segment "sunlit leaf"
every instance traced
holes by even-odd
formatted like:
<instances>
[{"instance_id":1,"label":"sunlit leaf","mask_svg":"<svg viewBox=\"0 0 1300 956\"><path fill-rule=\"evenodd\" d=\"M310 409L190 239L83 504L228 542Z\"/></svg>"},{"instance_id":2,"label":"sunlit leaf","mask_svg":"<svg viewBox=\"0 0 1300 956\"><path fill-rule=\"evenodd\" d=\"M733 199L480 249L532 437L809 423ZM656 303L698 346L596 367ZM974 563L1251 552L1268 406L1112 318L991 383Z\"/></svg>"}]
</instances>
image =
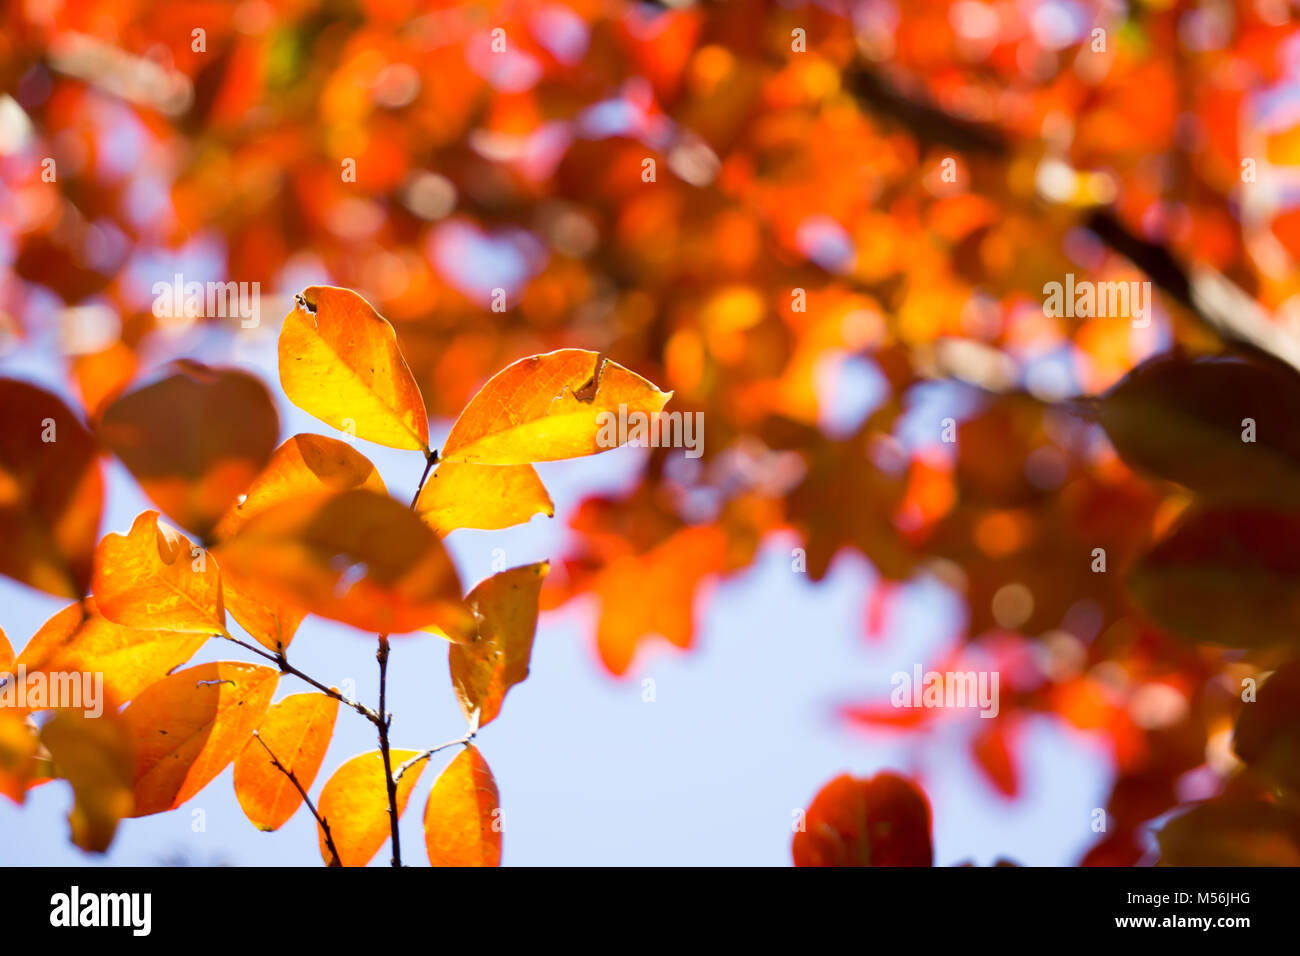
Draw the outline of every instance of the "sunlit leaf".
<instances>
[{"instance_id":1,"label":"sunlit leaf","mask_svg":"<svg viewBox=\"0 0 1300 956\"><path fill-rule=\"evenodd\" d=\"M52 394L22 382L0 378L0 408L4 408L4 424L0 431L0 573L58 596L77 600L87 592L101 511L103 491L95 441L71 410Z\"/></svg>"},{"instance_id":2,"label":"sunlit leaf","mask_svg":"<svg viewBox=\"0 0 1300 956\"><path fill-rule=\"evenodd\" d=\"M304 693L288 696L272 706L256 731L260 739L250 739L236 758L234 769L234 784L236 796L245 814L254 825L265 831L276 830L290 819L302 804L302 796L285 771L291 772L304 790L310 790L322 763L333 733L339 701L322 693ZM271 760L272 753L285 770L278 769Z\"/></svg>"},{"instance_id":3,"label":"sunlit leaf","mask_svg":"<svg viewBox=\"0 0 1300 956\"><path fill-rule=\"evenodd\" d=\"M366 489L356 489L335 495L311 496L282 503L253 516L234 536L218 546L216 553L222 567L301 608L376 633L405 633L435 623L462 641L474 634L474 622L465 607L457 572L436 534L405 507L390 498Z\"/></svg>"},{"instance_id":4,"label":"sunlit leaf","mask_svg":"<svg viewBox=\"0 0 1300 956\"><path fill-rule=\"evenodd\" d=\"M518 360L492 377L469 403L455 423L440 454L446 461L498 465L514 465L592 455L617 446L626 436L634 415L647 417L662 410L671 396L640 376L592 351L564 349ZM621 436L618 424L620 416L626 421Z\"/></svg>"},{"instance_id":5,"label":"sunlit leaf","mask_svg":"<svg viewBox=\"0 0 1300 956\"><path fill-rule=\"evenodd\" d=\"M527 522L537 514L554 516L554 506L536 471L531 465L496 466L441 462L420 490L415 510L425 522L442 536L461 528L496 530Z\"/></svg>"},{"instance_id":6,"label":"sunlit leaf","mask_svg":"<svg viewBox=\"0 0 1300 956\"><path fill-rule=\"evenodd\" d=\"M278 416L267 388L258 378L237 369L214 369L189 361L178 364L178 371L168 377L121 396L104 410L99 428L102 439L123 462L158 508L182 527L205 538L235 500L246 489L268 461L278 437Z\"/></svg>"},{"instance_id":7,"label":"sunlit leaf","mask_svg":"<svg viewBox=\"0 0 1300 956\"><path fill-rule=\"evenodd\" d=\"M137 516L128 535L108 534L97 548L93 590L99 613L113 622L131 627L218 634L226 630L219 569L205 552L192 546L188 539L158 519L158 513L150 511Z\"/></svg>"},{"instance_id":8,"label":"sunlit leaf","mask_svg":"<svg viewBox=\"0 0 1300 956\"><path fill-rule=\"evenodd\" d=\"M502 825L497 787L490 768L474 745L467 745L444 770L435 782L426 805L424 823L426 847L430 861L434 867L491 867L500 865L502 849Z\"/></svg>"},{"instance_id":9,"label":"sunlit leaf","mask_svg":"<svg viewBox=\"0 0 1300 956\"><path fill-rule=\"evenodd\" d=\"M287 315L278 338L280 381L289 400L329 425L363 439L396 448L428 451L428 426L424 403L417 385L398 348L394 328L363 298L350 290L326 286L307 287L299 296L299 305Z\"/></svg>"},{"instance_id":10,"label":"sunlit leaf","mask_svg":"<svg viewBox=\"0 0 1300 956\"><path fill-rule=\"evenodd\" d=\"M28 673L86 672L103 674L106 688L119 700L128 700L191 658L207 639L207 634L190 631L158 630L132 627L112 622L98 614L95 599L89 598L83 603L69 606L52 616L29 641L18 659Z\"/></svg>"},{"instance_id":11,"label":"sunlit leaf","mask_svg":"<svg viewBox=\"0 0 1300 956\"><path fill-rule=\"evenodd\" d=\"M479 623L477 640L467 644L452 644L449 649L450 672L459 703L468 720L478 711L478 726L484 726L497 717L508 689L526 678L538 619L538 604L542 580L550 569L547 561L499 572L470 591L466 601Z\"/></svg>"},{"instance_id":12,"label":"sunlit leaf","mask_svg":"<svg viewBox=\"0 0 1300 956\"><path fill-rule=\"evenodd\" d=\"M390 836L390 817L383 757L379 751L373 751L352 758L340 767L325 784L318 802L318 810L328 825L342 866L366 866ZM397 807L400 816L427 761L420 761L405 771L397 785ZM394 772L406 761L418 754L415 750L390 750L390 758ZM318 826L318 840L322 857L329 864L330 855L323 833Z\"/></svg>"},{"instance_id":13,"label":"sunlit leaf","mask_svg":"<svg viewBox=\"0 0 1300 956\"><path fill-rule=\"evenodd\" d=\"M143 816L176 808L196 794L234 760L269 708L280 674L272 668L238 662L215 662L184 669L147 688L122 712L135 742L134 816Z\"/></svg>"}]
</instances>

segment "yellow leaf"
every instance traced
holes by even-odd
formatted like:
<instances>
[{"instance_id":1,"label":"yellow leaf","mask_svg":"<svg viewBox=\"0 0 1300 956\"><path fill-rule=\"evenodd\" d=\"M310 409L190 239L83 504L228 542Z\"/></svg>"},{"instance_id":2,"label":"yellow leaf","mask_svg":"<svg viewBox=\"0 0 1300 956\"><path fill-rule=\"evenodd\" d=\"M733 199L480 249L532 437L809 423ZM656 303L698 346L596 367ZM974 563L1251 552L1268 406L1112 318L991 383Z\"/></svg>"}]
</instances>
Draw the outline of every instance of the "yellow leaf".
<instances>
[{"instance_id":1,"label":"yellow leaf","mask_svg":"<svg viewBox=\"0 0 1300 956\"><path fill-rule=\"evenodd\" d=\"M76 799L69 815L73 842L84 851L105 852L113 840L119 821L133 813L133 764L131 735L122 717L112 710L97 717L90 717L80 710L63 709L56 712L41 730L41 741L49 752L55 775L70 782Z\"/></svg>"},{"instance_id":2,"label":"yellow leaf","mask_svg":"<svg viewBox=\"0 0 1300 956\"><path fill-rule=\"evenodd\" d=\"M234 788L241 807L250 821L262 830L273 832L289 820L302 804L302 797L285 771L291 772L305 791L309 790L320 768L333 733L339 704L338 700L321 693L303 693L289 696L272 706L256 732L260 739L250 739L239 754L234 766ZM278 769L271 760L272 753L285 770Z\"/></svg>"},{"instance_id":3,"label":"yellow leaf","mask_svg":"<svg viewBox=\"0 0 1300 956\"><path fill-rule=\"evenodd\" d=\"M549 562L540 562L496 574L475 587L466 600L479 623L478 639L468 644L453 644L449 649L450 669L454 688L464 715L472 722L475 711L479 711L478 726L484 726L497 716L507 690L528 677L530 657L538 618L538 604L542 581L549 570Z\"/></svg>"},{"instance_id":4,"label":"yellow leaf","mask_svg":"<svg viewBox=\"0 0 1300 956\"><path fill-rule=\"evenodd\" d=\"M41 671L48 673L77 671L103 674L106 687L116 699L125 702L191 658L208 638L204 633L136 628L111 622L97 613L97 604L88 597L83 604L70 605L51 617L31 639L18 659L29 675Z\"/></svg>"},{"instance_id":5,"label":"yellow leaf","mask_svg":"<svg viewBox=\"0 0 1300 956\"><path fill-rule=\"evenodd\" d=\"M366 866L391 834L387 788L382 753L373 751L352 758L340 767L325 784L318 802L318 811L329 826L342 866ZM409 768L397 783L397 808L400 817L426 762L420 761ZM390 750L390 758L394 773L407 760L417 755L417 750ZM323 833L318 825L318 841L322 857L328 864L331 858Z\"/></svg>"},{"instance_id":6,"label":"yellow leaf","mask_svg":"<svg viewBox=\"0 0 1300 956\"><path fill-rule=\"evenodd\" d=\"M435 783L427 802L424 821L427 853L434 867L492 867L501 864L502 838L498 791L491 770L477 749L469 744L446 768Z\"/></svg>"},{"instance_id":7,"label":"yellow leaf","mask_svg":"<svg viewBox=\"0 0 1300 956\"><path fill-rule=\"evenodd\" d=\"M158 519L158 512L148 511L137 516L127 536L108 534L96 550L93 590L100 614L111 621L131 627L218 634L226 630L219 569L201 549L193 548L189 540Z\"/></svg>"},{"instance_id":8,"label":"yellow leaf","mask_svg":"<svg viewBox=\"0 0 1300 956\"><path fill-rule=\"evenodd\" d=\"M134 791L135 798L134 817L171 810L192 797L233 761L265 714L278 683L279 672L272 668L238 662L216 662L188 668L147 687L123 713L135 746Z\"/></svg>"},{"instance_id":9,"label":"yellow leaf","mask_svg":"<svg viewBox=\"0 0 1300 956\"><path fill-rule=\"evenodd\" d=\"M633 415L649 417L661 411L673 393L664 393L644 378L590 350L564 349L521 359L496 374L470 402L455 423L440 455L445 461L497 465L515 465L571 458L599 453L616 446L634 420ZM620 417L628 424L619 429Z\"/></svg>"},{"instance_id":10,"label":"yellow leaf","mask_svg":"<svg viewBox=\"0 0 1300 956\"><path fill-rule=\"evenodd\" d=\"M442 537L459 528L497 530L526 522L539 513L550 517L554 516L554 506L536 471L531 465L496 466L441 462L421 489L416 505L416 513Z\"/></svg>"},{"instance_id":11,"label":"yellow leaf","mask_svg":"<svg viewBox=\"0 0 1300 956\"><path fill-rule=\"evenodd\" d=\"M397 345L395 330L364 298L350 290L325 286L309 287L300 294L298 307L287 315L280 334L278 348L281 385L290 401L331 426L367 440L391 447L428 451L428 421L421 393Z\"/></svg>"}]
</instances>

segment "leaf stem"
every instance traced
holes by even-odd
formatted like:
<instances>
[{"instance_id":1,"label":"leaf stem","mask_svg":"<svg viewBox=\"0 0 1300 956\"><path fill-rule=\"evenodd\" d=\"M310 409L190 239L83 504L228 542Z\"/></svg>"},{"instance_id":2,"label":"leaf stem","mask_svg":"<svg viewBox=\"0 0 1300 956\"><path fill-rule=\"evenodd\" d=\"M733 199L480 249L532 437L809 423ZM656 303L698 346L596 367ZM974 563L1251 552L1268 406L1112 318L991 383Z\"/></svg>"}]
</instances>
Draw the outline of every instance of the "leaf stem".
<instances>
[{"instance_id":1,"label":"leaf stem","mask_svg":"<svg viewBox=\"0 0 1300 956\"><path fill-rule=\"evenodd\" d=\"M236 638L228 633L223 633L216 635L233 643L276 664L282 673L290 674L302 680L326 695L355 710L372 723L378 724L381 720L377 713L359 702L349 699L333 688L329 687L290 664L283 650L276 654Z\"/></svg>"},{"instance_id":2,"label":"leaf stem","mask_svg":"<svg viewBox=\"0 0 1300 956\"><path fill-rule=\"evenodd\" d=\"M434 754L442 750L458 745L468 745L476 735L476 731L471 731L463 736L420 753L410 758L398 767L394 775L395 780L400 780L407 770L419 763L430 758Z\"/></svg>"},{"instance_id":3,"label":"leaf stem","mask_svg":"<svg viewBox=\"0 0 1300 956\"><path fill-rule=\"evenodd\" d=\"M327 821L320 813L293 771L285 767L258 732L254 730L252 735L262 746L266 751L273 765L288 777L301 796L304 802L315 818L323 833L327 848L330 852L332 858L328 865L332 867L342 867L341 860L335 844Z\"/></svg>"}]
</instances>

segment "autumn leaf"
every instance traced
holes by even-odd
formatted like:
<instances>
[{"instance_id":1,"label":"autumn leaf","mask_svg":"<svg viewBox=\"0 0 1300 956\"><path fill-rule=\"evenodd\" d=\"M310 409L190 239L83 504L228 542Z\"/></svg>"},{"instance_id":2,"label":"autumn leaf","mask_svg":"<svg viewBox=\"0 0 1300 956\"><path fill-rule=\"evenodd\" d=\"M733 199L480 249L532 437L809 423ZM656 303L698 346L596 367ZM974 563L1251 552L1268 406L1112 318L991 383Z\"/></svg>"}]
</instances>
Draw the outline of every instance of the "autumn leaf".
<instances>
[{"instance_id":1,"label":"autumn leaf","mask_svg":"<svg viewBox=\"0 0 1300 956\"><path fill-rule=\"evenodd\" d=\"M234 760L269 708L280 674L272 668L238 662L215 662L187 668L146 688L122 713L131 731L135 749L134 788L135 801L134 816L143 816L176 808L196 794Z\"/></svg>"},{"instance_id":2,"label":"autumn leaf","mask_svg":"<svg viewBox=\"0 0 1300 956\"><path fill-rule=\"evenodd\" d=\"M1216 502L1241 504L1258 503L1294 509L1300 490L1300 373L1268 357L1236 355L1190 357L1176 352L1149 359L1126 376L1097 401L1099 420L1122 458L1135 469L1179 483Z\"/></svg>"},{"instance_id":3,"label":"autumn leaf","mask_svg":"<svg viewBox=\"0 0 1300 956\"><path fill-rule=\"evenodd\" d=\"M535 469L530 465L503 466L477 465L443 461L420 489L415 510L426 523L443 537L457 529L497 530L527 522L537 514L554 516L554 506Z\"/></svg>"},{"instance_id":4,"label":"autumn leaf","mask_svg":"<svg viewBox=\"0 0 1300 956\"><path fill-rule=\"evenodd\" d=\"M128 535L107 534L97 547L93 589L99 613L112 622L132 627L213 634L225 633L225 617L220 572L205 552L192 546L187 538L159 520L157 512L147 511L137 516Z\"/></svg>"},{"instance_id":5,"label":"autumn leaf","mask_svg":"<svg viewBox=\"0 0 1300 956\"><path fill-rule=\"evenodd\" d=\"M314 434L300 434L290 438L277 449L262 472L218 524L215 534L219 540L229 538L251 517L277 504L325 492L364 488L386 494L384 483L371 462L344 442ZM229 567L222 567L223 593L227 610L254 639L275 653L288 647L306 612L281 599L251 578L241 575Z\"/></svg>"},{"instance_id":6,"label":"autumn leaf","mask_svg":"<svg viewBox=\"0 0 1300 956\"><path fill-rule=\"evenodd\" d=\"M0 429L0 573L36 588L64 598L78 599L87 593L102 506L103 488L95 440L73 413L59 398L32 385L0 378L0 408L4 408L4 427Z\"/></svg>"},{"instance_id":7,"label":"autumn leaf","mask_svg":"<svg viewBox=\"0 0 1300 956\"><path fill-rule=\"evenodd\" d=\"M233 537L219 545L216 552L221 565L246 580L256 580L262 590L303 609L376 633L406 633L435 623L459 640L470 640L476 627L461 598L461 587L453 563L435 533L406 508L390 498L367 489L355 489L335 495L319 495L283 502L252 517Z\"/></svg>"},{"instance_id":8,"label":"autumn leaf","mask_svg":"<svg viewBox=\"0 0 1300 956\"><path fill-rule=\"evenodd\" d=\"M41 741L49 752L55 775L71 783L75 799L69 818L73 842L83 850L103 853L109 848L121 819L132 815L134 802L132 737L125 720L111 709L96 718L81 710L61 709L42 728Z\"/></svg>"},{"instance_id":9,"label":"autumn leaf","mask_svg":"<svg viewBox=\"0 0 1300 956\"><path fill-rule=\"evenodd\" d=\"M16 804L22 805L36 770L38 752L40 745L38 730L34 722L16 708L0 708L0 793L6 796Z\"/></svg>"},{"instance_id":10,"label":"autumn leaf","mask_svg":"<svg viewBox=\"0 0 1300 956\"><path fill-rule=\"evenodd\" d=\"M352 758L340 767L325 784L318 802L318 811L329 826L342 866L366 866L390 836L390 821L386 779L382 753L373 751ZM423 770L425 761L419 761L408 768L397 783L397 805L399 815L403 812L411 792ZM390 750L390 758L395 771L406 761L418 755L416 750ZM321 854L327 865L332 859L323 834L318 825L318 836Z\"/></svg>"},{"instance_id":11,"label":"autumn leaf","mask_svg":"<svg viewBox=\"0 0 1300 956\"><path fill-rule=\"evenodd\" d=\"M424 403L418 387L398 347L394 328L368 302L352 290L316 285L301 292L297 307L286 316L278 341L280 380L286 395L297 406L330 425L358 437L390 447L428 451L428 426Z\"/></svg>"},{"instance_id":12,"label":"autumn leaf","mask_svg":"<svg viewBox=\"0 0 1300 956\"><path fill-rule=\"evenodd\" d=\"M104 441L122 461L159 509L182 527L205 539L239 494L245 491L269 459L279 434L278 414L266 386L257 378L241 370L209 368L193 361L177 362L178 372L120 397L104 410L98 430Z\"/></svg>"},{"instance_id":13,"label":"autumn leaf","mask_svg":"<svg viewBox=\"0 0 1300 956\"><path fill-rule=\"evenodd\" d=\"M926 798L916 785L894 773L883 772L867 779L839 776L822 788L809 807L801 829L794 834L792 851L795 866L932 866L930 811Z\"/></svg>"},{"instance_id":14,"label":"autumn leaf","mask_svg":"<svg viewBox=\"0 0 1300 956\"><path fill-rule=\"evenodd\" d=\"M1134 599L1159 625L1184 638L1231 647L1251 647L1293 641L1300 630L1300 518L1291 513L1220 509L1195 509L1183 515L1176 524L1132 569L1127 580Z\"/></svg>"},{"instance_id":15,"label":"autumn leaf","mask_svg":"<svg viewBox=\"0 0 1300 956\"><path fill-rule=\"evenodd\" d=\"M83 604L69 605L46 621L24 648L18 659L29 675L39 672L52 673L73 671L103 674L106 687L117 700L127 701L190 659L207 640L207 634L190 631L158 630L132 627L112 622L101 616L93 598L87 598Z\"/></svg>"},{"instance_id":16,"label":"autumn leaf","mask_svg":"<svg viewBox=\"0 0 1300 956\"><path fill-rule=\"evenodd\" d=\"M441 452L442 460L490 465L516 465L594 455L620 444L617 424L620 415L630 423L633 415L648 417L661 411L672 395L625 368L588 350L563 349L518 360L493 376L466 407L456 421ZM602 443L602 426L605 437L613 436L608 443Z\"/></svg>"},{"instance_id":17,"label":"autumn leaf","mask_svg":"<svg viewBox=\"0 0 1300 956\"><path fill-rule=\"evenodd\" d=\"M9 641L2 628L0 628L0 674L9 671L14 662L15 657L12 645Z\"/></svg>"},{"instance_id":18,"label":"autumn leaf","mask_svg":"<svg viewBox=\"0 0 1300 956\"><path fill-rule=\"evenodd\" d=\"M502 837L498 789L490 769L478 750L471 743L461 751L436 780L426 804L424 823L426 847L431 864L436 867L492 867L501 865Z\"/></svg>"},{"instance_id":19,"label":"autumn leaf","mask_svg":"<svg viewBox=\"0 0 1300 956\"><path fill-rule=\"evenodd\" d=\"M318 693L304 693L289 696L273 705L257 730L258 739L250 739L237 757L234 768L234 787L240 805L248 819L262 831L275 831L289 820L302 804L302 796L285 771L292 772L304 791L310 789L323 761L333 733L339 704L337 699ZM269 755L273 753L285 770L277 769Z\"/></svg>"},{"instance_id":20,"label":"autumn leaf","mask_svg":"<svg viewBox=\"0 0 1300 956\"><path fill-rule=\"evenodd\" d=\"M467 644L452 644L449 648L450 671L458 701L466 718L472 722L477 711L477 726L485 726L498 715L507 691L528 676L531 652L537 624L539 595L543 579L550 569L547 561L499 572L479 584L469 594L466 601L479 623L477 640Z\"/></svg>"}]
</instances>

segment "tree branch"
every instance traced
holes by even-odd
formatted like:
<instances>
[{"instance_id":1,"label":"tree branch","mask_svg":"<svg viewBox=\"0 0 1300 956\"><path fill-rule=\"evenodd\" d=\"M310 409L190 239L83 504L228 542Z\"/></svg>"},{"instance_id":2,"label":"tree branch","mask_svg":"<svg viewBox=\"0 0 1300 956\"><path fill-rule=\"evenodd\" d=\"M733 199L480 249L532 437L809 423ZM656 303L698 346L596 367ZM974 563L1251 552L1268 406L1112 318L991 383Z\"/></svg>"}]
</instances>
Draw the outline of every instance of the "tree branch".
<instances>
[{"instance_id":1,"label":"tree branch","mask_svg":"<svg viewBox=\"0 0 1300 956\"><path fill-rule=\"evenodd\" d=\"M304 802L315 818L323 833L327 848L331 854L330 867L340 867L342 864L327 821L319 812L294 772L284 766L258 732L254 730L252 735L262 746L266 751L273 765L285 775L298 791Z\"/></svg>"},{"instance_id":2,"label":"tree branch","mask_svg":"<svg viewBox=\"0 0 1300 956\"><path fill-rule=\"evenodd\" d=\"M290 674L302 680L326 695L355 710L372 723L378 724L380 719L377 713L359 702L349 699L333 688L327 686L289 663L283 649L276 655L258 646L247 643L225 632L216 635L233 643L276 664L282 673Z\"/></svg>"},{"instance_id":3,"label":"tree branch","mask_svg":"<svg viewBox=\"0 0 1300 956\"><path fill-rule=\"evenodd\" d=\"M467 745L475 738L477 731L471 731L461 737L437 746L414 756L410 758L398 767L394 775L394 779L399 780L413 766L429 758L442 750L458 745Z\"/></svg>"}]
</instances>

